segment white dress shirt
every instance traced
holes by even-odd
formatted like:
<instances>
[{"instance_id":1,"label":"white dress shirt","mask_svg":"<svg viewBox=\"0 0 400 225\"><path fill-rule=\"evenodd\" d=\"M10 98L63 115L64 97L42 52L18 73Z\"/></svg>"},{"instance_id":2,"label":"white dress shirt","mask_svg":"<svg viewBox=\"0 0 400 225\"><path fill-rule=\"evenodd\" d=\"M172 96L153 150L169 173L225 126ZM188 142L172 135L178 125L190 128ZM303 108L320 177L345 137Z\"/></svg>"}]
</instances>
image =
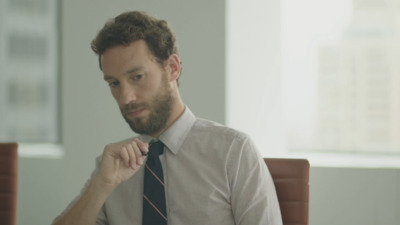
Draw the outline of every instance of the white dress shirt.
<instances>
[{"instance_id":1,"label":"white dress shirt","mask_svg":"<svg viewBox=\"0 0 400 225\"><path fill-rule=\"evenodd\" d=\"M187 107L181 117L158 138L165 144L164 152L160 157L163 166L167 208L168 225L282 225L280 210L273 181L266 165L254 144L246 134L240 132L211 121L196 118ZM143 185L144 171L143 166L137 173L128 180L118 186L106 201L97 219L97 225L138 225L142 223ZM99 168L101 157L96 159L96 169L92 174L96 174ZM140 139L147 142L151 140L151 136L141 135ZM79 197L78 196L65 211L69 209ZM86 190L86 185L81 192Z\"/></svg>"}]
</instances>

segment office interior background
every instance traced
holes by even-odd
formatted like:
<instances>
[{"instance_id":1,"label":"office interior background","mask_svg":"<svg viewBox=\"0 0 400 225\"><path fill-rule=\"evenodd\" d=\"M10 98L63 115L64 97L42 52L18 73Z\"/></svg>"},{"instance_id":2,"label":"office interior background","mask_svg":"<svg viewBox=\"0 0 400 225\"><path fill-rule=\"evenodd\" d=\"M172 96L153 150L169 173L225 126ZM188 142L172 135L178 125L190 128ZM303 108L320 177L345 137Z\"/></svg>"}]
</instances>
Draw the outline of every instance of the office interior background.
<instances>
[{"instance_id":1,"label":"office interior background","mask_svg":"<svg viewBox=\"0 0 400 225\"><path fill-rule=\"evenodd\" d=\"M0 141L16 141L20 142L18 209L18 225L49 224L79 192L94 168L94 159L101 154L105 145L132 136L132 132L123 120L98 67L98 59L90 49L90 42L108 19L128 10L141 10L168 21L177 36L180 55L184 68L180 87L183 100L197 116L217 121L249 133L256 143L264 157L293 157L309 159L311 164L310 181L310 225L398 225L400 220L400 100L400 1L396 0L263 0L219 0L187 1L183 0L155 1L122 0L112 1L0 0Z\"/></svg>"}]
</instances>

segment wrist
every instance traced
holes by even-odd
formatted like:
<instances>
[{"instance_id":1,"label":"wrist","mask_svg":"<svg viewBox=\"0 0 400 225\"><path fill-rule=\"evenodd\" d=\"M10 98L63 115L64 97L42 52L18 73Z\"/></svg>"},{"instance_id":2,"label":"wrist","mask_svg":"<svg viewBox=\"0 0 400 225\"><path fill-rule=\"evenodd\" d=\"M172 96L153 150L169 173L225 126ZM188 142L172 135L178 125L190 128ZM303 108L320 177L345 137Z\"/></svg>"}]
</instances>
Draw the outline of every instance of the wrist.
<instances>
[{"instance_id":1,"label":"wrist","mask_svg":"<svg viewBox=\"0 0 400 225\"><path fill-rule=\"evenodd\" d=\"M103 195L106 197L108 197L113 191L116 187L116 186L110 183L105 182L99 175L97 175L93 177L90 182L89 187L91 189L98 194Z\"/></svg>"}]
</instances>

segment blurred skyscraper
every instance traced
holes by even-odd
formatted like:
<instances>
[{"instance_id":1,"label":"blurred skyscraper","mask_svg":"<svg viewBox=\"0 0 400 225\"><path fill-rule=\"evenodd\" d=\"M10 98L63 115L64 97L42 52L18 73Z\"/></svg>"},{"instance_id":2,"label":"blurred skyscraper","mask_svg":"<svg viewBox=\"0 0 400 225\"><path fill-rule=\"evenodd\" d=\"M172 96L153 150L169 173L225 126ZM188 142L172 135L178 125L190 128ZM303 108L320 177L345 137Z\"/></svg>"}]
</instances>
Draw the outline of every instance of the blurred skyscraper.
<instances>
[{"instance_id":1,"label":"blurred skyscraper","mask_svg":"<svg viewBox=\"0 0 400 225\"><path fill-rule=\"evenodd\" d=\"M343 34L342 39L338 44L319 47L318 66L318 99L317 148L323 151L337 150L342 151L393 153L400 152L400 11L400 0L353 0L353 16L350 24Z\"/></svg>"},{"instance_id":2,"label":"blurred skyscraper","mask_svg":"<svg viewBox=\"0 0 400 225\"><path fill-rule=\"evenodd\" d=\"M0 141L37 142L58 142L58 125L59 121L58 108L59 93L58 76L58 60L59 56L58 47L58 1L50 0L0 0Z\"/></svg>"}]
</instances>

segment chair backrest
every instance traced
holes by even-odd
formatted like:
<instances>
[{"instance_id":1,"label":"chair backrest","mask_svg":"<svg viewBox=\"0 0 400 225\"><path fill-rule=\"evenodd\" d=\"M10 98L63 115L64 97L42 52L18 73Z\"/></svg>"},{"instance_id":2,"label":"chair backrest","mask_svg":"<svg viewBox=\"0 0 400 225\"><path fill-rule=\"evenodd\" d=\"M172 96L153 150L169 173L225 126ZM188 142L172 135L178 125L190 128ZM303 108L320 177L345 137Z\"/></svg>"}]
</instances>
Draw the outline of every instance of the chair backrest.
<instances>
[{"instance_id":1,"label":"chair backrest","mask_svg":"<svg viewBox=\"0 0 400 225\"><path fill-rule=\"evenodd\" d=\"M18 187L17 189L18 161L18 155L17 151L18 147L17 143L0 143L0 224L11 225L16 225L17 201L17 195Z\"/></svg>"},{"instance_id":2,"label":"chair backrest","mask_svg":"<svg viewBox=\"0 0 400 225\"><path fill-rule=\"evenodd\" d=\"M264 160L268 167L272 176L276 189L282 215L283 225L308 225L309 221L309 170L310 166L308 161L304 159L295 159L273 158L265 158Z\"/></svg>"}]
</instances>

